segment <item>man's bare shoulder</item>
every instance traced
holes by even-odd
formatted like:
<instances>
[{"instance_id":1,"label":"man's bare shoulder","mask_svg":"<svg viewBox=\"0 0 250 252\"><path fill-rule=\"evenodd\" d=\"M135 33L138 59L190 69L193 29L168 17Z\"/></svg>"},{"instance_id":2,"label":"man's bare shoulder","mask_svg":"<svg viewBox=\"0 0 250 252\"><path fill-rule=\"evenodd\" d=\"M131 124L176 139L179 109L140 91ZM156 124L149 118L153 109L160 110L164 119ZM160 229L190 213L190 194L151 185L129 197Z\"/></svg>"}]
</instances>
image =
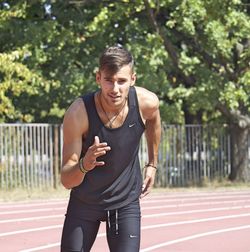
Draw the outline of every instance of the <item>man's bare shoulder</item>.
<instances>
[{"instance_id":1,"label":"man's bare shoulder","mask_svg":"<svg viewBox=\"0 0 250 252\"><path fill-rule=\"evenodd\" d=\"M151 109L157 109L159 106L159 100L156 94L152 92L145 88L136 86L135 87L137 94L140 107L140 108Z\"/></svg>"},{"instance_id":2,"label":"man's bare shoulder","mask_svg":"<svg viewBox=\"0 0 250 252\"><path fill-rule=\"evenodd\" d=\"M77 98L69 107L66 112L65 115L66 119L68 117L71 119L78 118L84 115L86 112L85 106L83 100L81 98Z\"/></svg>"},{"instance_id":3,"label":"man's bare shoulder","mask_svg":"<svg viewBox=\"0 0 250 252\"><path fill-rule=\"evenodd\" d=\"M69 107L66 112L64 116L64 120L63 125L69 129L74 130L80 130L83 134L85 130L86 129L88 120L87 119L87 112L83 101L81 98L77 98Z\"/></svg>"},{"instance_id":4,"label":"man's bare shoulder","mask_svg":"<svg viewBox=\"0 0 250 252\"><path fill-rule=\"evenodd\" d=\"M147 120L152 118L158 110L159 108L159 100L156 94L142 87L139 87L137 86L135 87L138 99L139 106L141 114L143 120Z\"/></svg>"}]
</instances>

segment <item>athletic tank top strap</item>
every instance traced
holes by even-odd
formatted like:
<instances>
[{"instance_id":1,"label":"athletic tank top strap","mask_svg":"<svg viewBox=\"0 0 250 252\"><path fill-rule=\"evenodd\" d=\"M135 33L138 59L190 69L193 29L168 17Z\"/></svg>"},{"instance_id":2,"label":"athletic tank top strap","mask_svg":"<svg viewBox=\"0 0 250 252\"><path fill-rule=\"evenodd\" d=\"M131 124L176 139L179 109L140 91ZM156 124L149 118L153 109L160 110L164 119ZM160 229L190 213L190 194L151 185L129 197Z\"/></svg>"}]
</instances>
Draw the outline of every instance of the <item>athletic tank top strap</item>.
<instances>
[{"instance_id":1,"label":"athletic tank top strap","mask_svg":"<svg viewBox=\"0 0 250 252\"><path fill-rule=\"evenodd\" d=\"M145 126L141 117L141 114L140 113L138 100L135 87L133 86L131 86L129 92L129 109L134 110L135 110L136 116L139 118L137 118L142 127L145 128Z\"/></svg>"},{"instance_id":2,"label":"athletic tank top strap","mask_svg":"<svg viewBox=\"0 0 250 252\"><path fill-rule=\"evenodd\" d=\"M129 92L129 107L133 107L138 106L138 102L135 88L134 86L131 86Z\"/></svg>"},{"instance_id":3,"label":"athletic tank top strap","mask_svg":"<svg viewBox=\"0 0 250 252\"><path fill-rule=\"evenodd\" d=\"M98 117L99 119L99 116L97 112L95 102L94 97L97 92L97 91L88 94L81 97L82 98L87 112L89 123L90 125L93 122L97 122L96 118Z\"/></svg>"}]
</instances>

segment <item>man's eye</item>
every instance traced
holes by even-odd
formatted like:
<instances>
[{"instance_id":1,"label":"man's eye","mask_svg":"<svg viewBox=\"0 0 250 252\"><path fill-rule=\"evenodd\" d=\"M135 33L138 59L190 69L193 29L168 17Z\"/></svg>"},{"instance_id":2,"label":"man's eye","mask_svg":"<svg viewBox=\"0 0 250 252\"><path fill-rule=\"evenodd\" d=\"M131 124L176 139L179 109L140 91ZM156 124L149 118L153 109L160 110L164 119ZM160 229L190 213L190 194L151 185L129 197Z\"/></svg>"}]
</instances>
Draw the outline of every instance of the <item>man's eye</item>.
<instances>
[{"instance_id":1,"label":"man's eye","mask_svg":"<svg viewBox=\"0 0 250 252\"><path fill-rule=\"evenodd\" d=\"M120 80L117 82L122 84L126 82L126 80Z\"/></svg>"}]
</instances>

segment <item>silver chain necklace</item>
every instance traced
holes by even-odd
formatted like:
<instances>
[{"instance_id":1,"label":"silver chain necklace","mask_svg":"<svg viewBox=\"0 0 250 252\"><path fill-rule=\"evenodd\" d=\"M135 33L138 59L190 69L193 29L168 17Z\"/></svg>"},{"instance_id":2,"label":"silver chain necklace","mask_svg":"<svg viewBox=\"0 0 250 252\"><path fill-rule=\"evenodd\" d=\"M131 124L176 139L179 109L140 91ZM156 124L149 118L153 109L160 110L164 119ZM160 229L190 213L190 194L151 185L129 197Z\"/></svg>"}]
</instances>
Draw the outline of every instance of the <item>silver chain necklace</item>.
<instances>
[{"instance_id":1,"label":"silver chain necklace","mask_svg":"<svg viewBox=\"0 0 250 252\"><path fill-rule=\"evenodd\" d=\"M124 112L124 109L127 102L127 98L121 108L118 112L114 117L110 119L108 115L103 106L101 99L101 91L99 94L99 101L101 108L105 115L108 121L108 126L109 128L113 128L112 126L115 121L122 111Z\"/></svg>"}]
</instances>

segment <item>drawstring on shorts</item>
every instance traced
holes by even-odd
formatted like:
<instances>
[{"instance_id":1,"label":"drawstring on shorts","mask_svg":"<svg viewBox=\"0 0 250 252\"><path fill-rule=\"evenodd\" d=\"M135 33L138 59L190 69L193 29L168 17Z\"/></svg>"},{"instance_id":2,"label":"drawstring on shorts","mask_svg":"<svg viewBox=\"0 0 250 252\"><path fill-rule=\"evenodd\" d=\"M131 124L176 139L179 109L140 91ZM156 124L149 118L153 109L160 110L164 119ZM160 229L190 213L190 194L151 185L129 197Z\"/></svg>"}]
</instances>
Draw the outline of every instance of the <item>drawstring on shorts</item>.
<instances>
[{"instance_id":1,"label":"drawstring on shorts","mask_svg":"<svg viewBox=\"0 0 250 252\"><path fill-rule=\"evenodd\" d=\"M110 211L108 210L107 212L108 218L107 222L108 220L108 229L112 228L111 227L110 218Z\"/></svg>"},{"instance_id":2,"label":"drawstring on shorts","mask_svg":"<svg viewBox=\"0 0 250 252\"><path fill-rule=\"evenodd\" d=\"M115 214L116 216L116 220L115 218L116 224L116 234L118 234L118 209L117 208Z\"/></svg>"},{"instance_id":3,"label":"drawstring on shorts","mask_svg":"<svg viewBox=\"0 0 250 252\"><path fill-rule=\"evenodd\" d=\"M117 235L119 234L119 230L117 229L119 229L118 222L118 209L115 209L115 234ZM107 215L108 219L107 217L108 226L108 230L111 231L111 221L110 210L107 210Z\"/></svg>"}]
</instances>

